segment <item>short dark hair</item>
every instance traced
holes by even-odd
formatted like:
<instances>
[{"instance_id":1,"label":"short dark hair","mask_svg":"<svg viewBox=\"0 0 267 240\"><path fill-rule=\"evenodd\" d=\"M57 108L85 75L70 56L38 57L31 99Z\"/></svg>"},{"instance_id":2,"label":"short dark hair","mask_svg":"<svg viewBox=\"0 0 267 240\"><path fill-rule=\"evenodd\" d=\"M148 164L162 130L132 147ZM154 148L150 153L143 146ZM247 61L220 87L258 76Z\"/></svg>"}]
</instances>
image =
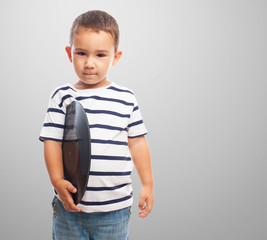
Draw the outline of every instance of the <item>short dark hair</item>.
<instances>
[{"instance_id":1,"label":"short dark hair","mask_svg":"<svg viewBox=\"0 0 267 240\"><path fill-rule=\"evenodd\" d=\"M80 15L75 19L71 28L69 43L70 41L70 46L71 48L73 43L74 33L78 31L79 27L83 27L91 29L96 32L103 31L111 34L114 40L115 50L116 51L118 50L119 40L119 27L116 21L112 16L107 13L103 11L97 10L92 10L84 13Z\"/></svg>"}]
</instances>

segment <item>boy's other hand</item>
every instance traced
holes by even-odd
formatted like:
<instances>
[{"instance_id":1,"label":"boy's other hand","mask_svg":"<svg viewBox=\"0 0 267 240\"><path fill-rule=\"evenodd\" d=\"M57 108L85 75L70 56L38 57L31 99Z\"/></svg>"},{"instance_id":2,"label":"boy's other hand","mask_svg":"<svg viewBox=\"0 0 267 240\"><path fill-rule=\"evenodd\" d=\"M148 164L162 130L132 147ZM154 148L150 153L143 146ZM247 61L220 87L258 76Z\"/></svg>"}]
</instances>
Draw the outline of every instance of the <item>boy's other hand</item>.
<instances>
[{"instance_id":1,"label":"boy's other hand","mask_svg":"<svg viewBox=\"0 0 267 240\"><path fill-rule=\"evenodd\" d=\"M61 201L64 207L67 211L74 212L78 212L82 211L82 209L74 204L74 201L72 197L71 193L76 193L77 189L68 181L63 179L58 181L54 184L55 190L56 190Z\"/></svg>"},{"instance_id":2,"label":"boy's other hand","mask_svg":"<svg viewBox=\"0 0 267 240\"><path fill-rule=\"evenodd\" d=\"M150 212L152 211L153 203L153 189L152 187L144 186L143 187L140 193L139 206L139 208L141 212L139 213L139 217L143 218L147 217Z\"/></svg>"}]
</instances>

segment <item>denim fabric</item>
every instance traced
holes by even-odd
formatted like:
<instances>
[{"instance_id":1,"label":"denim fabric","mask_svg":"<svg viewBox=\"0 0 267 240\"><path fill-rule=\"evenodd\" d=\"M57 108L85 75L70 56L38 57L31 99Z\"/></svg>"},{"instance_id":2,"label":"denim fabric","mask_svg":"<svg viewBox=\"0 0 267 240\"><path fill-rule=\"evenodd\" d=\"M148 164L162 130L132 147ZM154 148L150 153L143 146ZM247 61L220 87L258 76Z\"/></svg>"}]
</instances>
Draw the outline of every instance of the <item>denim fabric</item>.
<instances>
[{"instance_id":1,"label":"denim fabric","mask_svg":"<svg viewBox=\"0 0 267 240\"><path fill-rule=\"evenodd\" d=\"M52 203L53 211L53 215L52 238L54 240L117 240L126 240L130 238L128 238L129 226L129 221L131 213L131 207L126 208L119 210L110 212L96 213L86 213L82 212L76 213L66 211L63 206L60 200L55 197Z\"/></svg>"}]
</instances>

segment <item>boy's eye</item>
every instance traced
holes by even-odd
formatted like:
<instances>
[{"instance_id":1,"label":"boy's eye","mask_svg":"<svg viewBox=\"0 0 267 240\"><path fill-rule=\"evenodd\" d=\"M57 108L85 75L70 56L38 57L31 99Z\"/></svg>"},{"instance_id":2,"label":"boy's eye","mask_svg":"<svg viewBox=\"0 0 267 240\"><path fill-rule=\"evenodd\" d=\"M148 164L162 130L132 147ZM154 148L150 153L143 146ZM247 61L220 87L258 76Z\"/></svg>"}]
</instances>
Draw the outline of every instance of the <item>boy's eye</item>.
<instances>
[{"instance_id":1,"label":"boy's eye","mask_svg":"<svg viewBox=\"0 0 267 240\"><path fill-rule=\"evenodd\" d=\"M99 57L105 57L107 55L100 53L96 55Z\"/></svg>"},{"instance_id":2,"label":"boy's eye","mask_svg":"<svg viewBox=\"0 0 267 240\"><path fill-rule=\"evenodd\" d=\"M87 54L84 52L76 52L76 54L81 56L85 56Z\"/></svg>"}]
</instances>

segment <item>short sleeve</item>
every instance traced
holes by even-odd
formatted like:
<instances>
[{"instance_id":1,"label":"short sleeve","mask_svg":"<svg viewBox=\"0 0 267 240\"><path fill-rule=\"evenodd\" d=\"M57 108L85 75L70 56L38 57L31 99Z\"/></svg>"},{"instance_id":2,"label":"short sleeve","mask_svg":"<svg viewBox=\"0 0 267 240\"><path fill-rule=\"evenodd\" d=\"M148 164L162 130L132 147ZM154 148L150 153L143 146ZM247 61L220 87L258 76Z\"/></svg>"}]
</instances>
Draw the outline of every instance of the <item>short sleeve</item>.
<instances>
[{"instance_id":1,"label":"short sleeve","mask_svg":"<svg viewBox=\"0 0 267 240\"><path fill-rule=\"evenodd\" d=\"M40 136L39 138L41 141L48 140L62 141L63 137L64 127L65 118L65 114L61 106L60 108L59 105L53 97L50 97L46 114L43 126L41 130Z\"/></svg>"},{"instance_id":2,"label":"short sleeve","mask_svg":"<svg viewBox=\"0 0 267 240\"><path fill-rule=\"evenodd\" d=\"M130 122L127 129L128 131L128 136L129 138L133 138L146 135L147 134L147 130L144 123L141 113L141 112L137 103L136 98L134 98L134 105L133 110L130 117Z\"/></svg>"}]
</instances>

